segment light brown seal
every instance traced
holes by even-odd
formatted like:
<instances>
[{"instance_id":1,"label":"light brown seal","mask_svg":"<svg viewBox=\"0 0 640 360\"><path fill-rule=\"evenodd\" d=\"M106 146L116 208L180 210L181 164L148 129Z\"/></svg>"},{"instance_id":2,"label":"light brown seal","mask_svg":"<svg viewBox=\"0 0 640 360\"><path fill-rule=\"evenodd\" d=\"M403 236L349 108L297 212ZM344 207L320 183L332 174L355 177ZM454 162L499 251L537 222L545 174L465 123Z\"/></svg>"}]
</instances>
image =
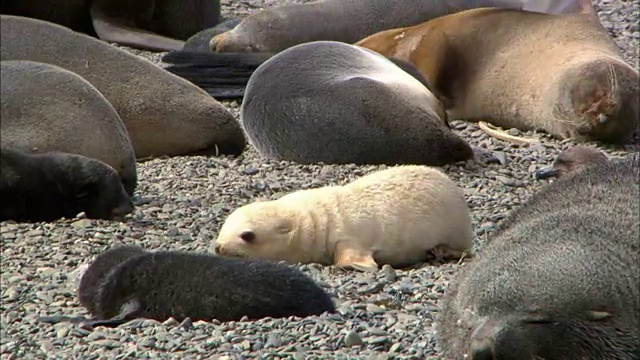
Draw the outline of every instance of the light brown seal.
<instances>
[{"instance_id":1,"label":"light brown seal","mask_svg":"<svg viewBox=\"0 0 640 360\"><path fill-rule=\"evenodd\" d=\"M102 40L141 49L165 51L181 49L186 39L199 31L216 25L219 19L220 11L220 0L43 0L2 0L1 14L29 17L52 22L89 35L96 36Z\"/></svg>"},{"instance_id":2,"label":"light brown seal","mask_svg":"<svg viewBox=\"0 0 640 360\"><path fill-rule=\"evenodd\" d=\"M91 83L116 109L127 129L137 158L146 158L152 156L170 156L194 154L240 154L247 145L241 127L230 112L203 90L183 79L169 73L153 63L98 40L52 23L29 18L1 15L0 20L1 24L0 60L28 60L52 64L76 73Z\"/></svg>"},{"instance_id":3,"label":"light brown seal","mask_svg":"<svg viewBox=\"0 0 640 360\"><path fill-rule=\"evenodd\" d=\"M473 260L465 264L446 290L436 322L437 341L444 358L457 360L550 359L576 360L585 359L637 359L640 354L640 204L638 178L640 170L638 153L623 159L594 163L559 179L533 195L531 199L510 214L497 231L476 253Z\"/></svg>"},{"instance_id":4,"label":"light brown seal","mask_svg":"<svg viewBox=\"0 0 640 360\"><path fill-rule=\"evenodd\" d=\"M473 234L469 209L462 191L453 180L435 168L411 165L394 167L369 174L342 186L330 186L293 192L273 201L255 202L238 208L229 215L220 230L215 245L215 252L223 256L284 261L291 263L317 263L369 271L386 264L396 267L409 266L426 259L427 253L431 251L443 257L452 258L459 257L472 246Z\"/></svg>"},{"instance_id":5,"label":"light brown seal","mask_svg":"<svg viewBox=\"0 0 640 360\"><path fill-rule=\"evenodd\" d=\"M617 46L597 18L588 0L563 0L570 6L562 7L557 1L552 8L549 2L531 3L524 8L570 12L555 14L509 9L475 9L441 17L416 26L385 31L360 40L357 44L388 56L411 61L448 100L444 102L453 118L473 121L485 120L501 127L525 130L542 129L559 138L573 138L577 140L596 140L615 143L628 141L639 122L640 79L638 71L624 61ZM582 11L571 13L576 7Z\"/></svg>"},{"instance_id":6,"label":"light brown seal","mask_svg":"<svg viewBox=\"0 0 640 360\"><path fill-rule=\"evenodd\" d=\"M522 5L521 1L513 0L451 0L435 1L413 0L326 0L307 3L278 6L262 10L246 17L232 30L215 36L211 39L210 46L213 51L226 52L270 52L275 53L298 44L320 40L338 41L352 44L366 36L383 30L414 25L441 16L468 9L483 7L499 7L520 9Z\"/></svg>"},{"instance_id":7,"label":"light brown seal","mask_svg":"<svg viewBox=\"0 0 640 360\"><path fill-rule=\"evenodd\" d=\"M136 161L134 151L125 126L117 112L101 93L86 80L74 73L54 65L21 60L0 61L1 72L0 121L0 142L5 146L33 153L56 151L82 155L105 162L117 171L127 192L132 196L137 183Z\"/></svg>"}]
</instances>

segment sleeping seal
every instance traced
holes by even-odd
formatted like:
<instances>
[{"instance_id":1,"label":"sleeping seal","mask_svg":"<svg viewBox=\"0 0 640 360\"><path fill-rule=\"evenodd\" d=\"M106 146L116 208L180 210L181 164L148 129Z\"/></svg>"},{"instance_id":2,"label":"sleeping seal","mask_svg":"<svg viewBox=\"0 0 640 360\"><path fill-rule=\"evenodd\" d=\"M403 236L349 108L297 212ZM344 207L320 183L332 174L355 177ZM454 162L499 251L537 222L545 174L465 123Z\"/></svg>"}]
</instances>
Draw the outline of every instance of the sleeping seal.
<instances>
[{"instance_id":1,"label":"sleeping seal","mask_svg":"<svg viewBox=\"0 0 640 360\"><path fill-rule=\"evenodd\" d=\"M449 129L446 114L439 99L419 81L387 59L371 51L344 43L329 41L321 41L297 45L279 53L259 66L249 80L241 108L241 120L250 143L265 157L302 163L323 162L329 164L411 164L440 165L473 158L473 153L469 145Z\"/></svg>"},{"instance_id":2,"label":"sleeping seal","mask_svg":"<svg viewBox=\"0 0 640 360\"><path fill-rule=\"evenodd\" d=\"M588 0L564 0L560 1L529 1L524 8L539 12L510 9L476 9L445 16L411 27L390 30L372 35L356 43L386 56L395 57L412 62L421 72L446 98L445 103L452 118L474 121L485 120L501 127L528 130L541 129L558 138L573 138L579 141L598 141L618 143L628 142L639 123L640 78L637 70L625 62L618 47L601 24ZM542 13L556 11L561 13Z\"/></svg>"},{"instance_id":3,"label":"sleeping seal","mask_svg":"<svg viewBox=\"0 0 640 360\"><path fill-rule=\"evenodd\" d=\"M477 252L475 258L464 266L446 290L436 324L438 344L447 359L491 359L495 360L512 359L638 359L640 355L640 203L638 183L640 171L638 153L621 160L599 161L562 177L533 195L529 201L510 214L499 230Z\"/></svg>"}]
</instances>

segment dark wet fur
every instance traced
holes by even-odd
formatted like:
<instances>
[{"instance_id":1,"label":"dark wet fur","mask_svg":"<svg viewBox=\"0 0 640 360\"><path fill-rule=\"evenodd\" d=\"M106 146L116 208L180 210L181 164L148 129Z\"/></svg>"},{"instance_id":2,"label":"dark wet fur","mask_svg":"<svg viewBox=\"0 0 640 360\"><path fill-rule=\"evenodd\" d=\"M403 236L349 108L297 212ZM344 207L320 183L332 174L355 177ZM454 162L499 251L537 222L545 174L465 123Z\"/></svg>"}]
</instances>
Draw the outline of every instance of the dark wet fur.
<instances>
[{"instance_id":1,"label":"dark wet fur","mask_svg":"<svg viewBox=\"0 0 640 360\"><path fill-rule=\"evenodd\" d=\"M513 212L480 250L476 257L465 266L449 286L443 299L443 306L437 322L439 344L447 359L462 359L465 352L471 349L474 356L467 359L640 359L640 199L638 154L623 159L590 165L563 177L539 191L525 204Z\"/></svg>"},{"instance_id":2,"label":"dark wet fur","mask_svg":"<svg viewBox=\"0 0 640 360\"><path fill-rule=\"evenodd\" d=\"M88 218L109 219L131 212L133 208L130 198L123 187L119 176L115 170L103 162L78 155L63 153L28 154L17 150L2 147L1 153L0 196L0 221L11 220L22 222L53 221L62 217L71 218L83 211Z\"/></svg>"},{"instance_id":3,"label":"dark wet fur","mask_svg":"<svg viewBox=\"0 0 640 360\"><path fill-rule=\"evenodd\" d=\"M336 311L329 295L310 278L297 269L285 265L262 261L252 261L219 257L214 255L177 252L157 252L133 256L113 268L102 283L95 297L95 320L115 319L119 321L141 317L163 321L171 317L180 321L188 317L193 321L204 320L234 321L246 316L252 320L267 317L309 316ZM135 304L128 309L122 305Z\"/></svg>"}]
</instances>

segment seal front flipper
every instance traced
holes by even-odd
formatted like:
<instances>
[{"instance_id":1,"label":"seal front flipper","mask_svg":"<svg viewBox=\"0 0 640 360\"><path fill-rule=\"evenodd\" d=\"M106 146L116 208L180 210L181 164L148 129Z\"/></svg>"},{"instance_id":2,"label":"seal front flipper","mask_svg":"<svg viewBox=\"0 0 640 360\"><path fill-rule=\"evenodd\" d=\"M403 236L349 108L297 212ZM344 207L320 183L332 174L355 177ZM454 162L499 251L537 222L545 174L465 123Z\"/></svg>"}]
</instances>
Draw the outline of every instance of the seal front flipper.
<instances>
[{"instance_id":1,"label":"seal front flipper","mask_svg":"<svg viewBox=\"0 0 640 360\"><path fill-rule=\"evenodd\" d=\"M334 266L344 269L350 269L367 272L375 272L379 270L379 266L373 258L373 252L370 250L363 249L356 240L339 240L336 244L334 252Z\"/></svg>"},{"instance_id":2,"label":"seal front flipper","mask_svg":"<svg viewBox=\"0 0 640 360\"><path fill-rule=\"evenodd\" d=\"M91 7L90 12L93 26L96 33L101 40L140 49L154 51L169 51L182 49L184 42L179 40L173 39L134 27L133 21L120 17L107 14L100 1L96 1Z\"/></svg>"},{"instance_id":3,"label":"seal front flipper","mask_svg":"<svg viewBox=\"0 0 640 360\"><path fill-rule=\"evenodd\" d=\"M112 327L116 327L123 324L135 319L137 314L139 314L141 309L141 305L139 301L135 299L131 299L120 307L120 311L117 315L112 317L108 319L94 319L82 322L81 327L88 329L92 329L99 326Z\"/></svg>"}]
</instances>

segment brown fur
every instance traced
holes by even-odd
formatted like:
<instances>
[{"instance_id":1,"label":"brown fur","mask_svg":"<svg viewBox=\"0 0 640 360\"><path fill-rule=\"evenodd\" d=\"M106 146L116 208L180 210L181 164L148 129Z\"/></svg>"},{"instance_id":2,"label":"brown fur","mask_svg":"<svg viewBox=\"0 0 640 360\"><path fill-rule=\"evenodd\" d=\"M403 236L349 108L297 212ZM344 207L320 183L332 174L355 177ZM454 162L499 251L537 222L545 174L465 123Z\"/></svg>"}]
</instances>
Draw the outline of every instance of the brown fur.
<instances>
[{"instance_id":1,"label":"brown fur","mask_svg":"<svg viewBox=\"0 0 640 360\"><path fill-rule=\"evenodd\" d=\"M543 168L536 171L535 176L538 179L554 177L560 178L577 171L589 165L606 163L609 159L603 152L594 148L583 146L574 146L562 151L556 158L552 166Z\"/></svg>"},{"instance_id":2,"label":"brown fur","mask_svg":"<svg viewBox=\"0 0 640 360\"><path fill-rule=\"evenodd\" d=\"M553 15L527 11L489 8L470 10L438 18L416 26L385 31L366 38L355 44L378 52L385 56L394 57L413 63L438 91L447 98L445 102L452 117L471 121L486 120L498 126L523 130L542 129L559 138L574 138L578 140L599 140L609 142L623 142L629 140L639 121L637 96L640 96L638 71L625 63L616 45L595 17L589 4L584 7L583 12Z\"/></svg>"}]
</instances>

